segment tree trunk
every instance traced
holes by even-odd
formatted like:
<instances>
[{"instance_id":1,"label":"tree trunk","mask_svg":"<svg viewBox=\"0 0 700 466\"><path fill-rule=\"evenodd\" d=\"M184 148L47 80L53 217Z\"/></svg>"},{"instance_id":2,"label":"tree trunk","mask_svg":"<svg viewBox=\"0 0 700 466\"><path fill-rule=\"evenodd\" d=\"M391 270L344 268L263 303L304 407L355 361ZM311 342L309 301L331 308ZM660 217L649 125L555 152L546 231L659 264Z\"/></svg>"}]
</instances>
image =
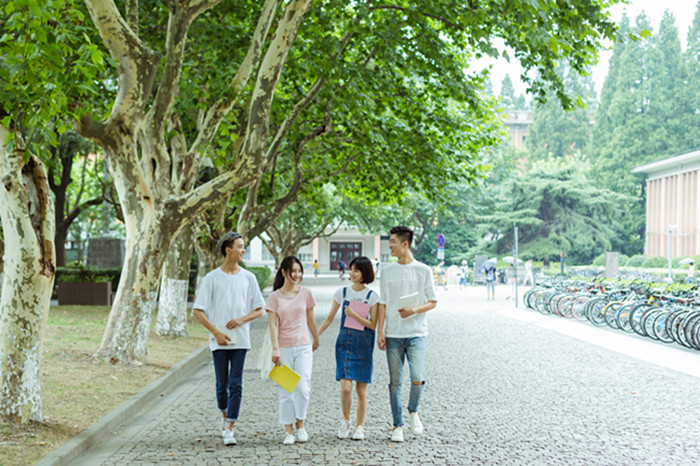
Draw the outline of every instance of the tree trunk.
<instances>
[{"instance_id":1,"label":"tree trunk","mask_svg":"<svg viewBox=\"0 0 700 466\"><path fill-rule=\"evenodd\" d=\"M126 218L126 241L125 262L123 266L118 288L101 345L94 356L112 363L134 363L139 364L145 362L147 341L157 300L157 294L159 281L166 256L165 252L171 243L175 227L166 221L158 221L151 216L142 219L137 229L128 215Z\"/></svg>"},{"instance_id":2,"label":"tree trunk","mask_svg":"<svg viewBox=\"0 0 700 466\"><path fill-rule=\"evenodd\" d=\"M13 152L8 152L5 143L9 131L0 125L0 180L0 218L2 222L5 247L5 260L0 301L0 415L18 423L43 420L39 374L41 337L48 315L55 272L54 223L54 205L51 199L45 167L35 156L31 155L25 164L22 140L16 137L17 144Z\"/></svg>"},{"instance_id":3,"label":"tree trunk","mask_svg":"<svg viewBox=\"0 0 700 466\"><path fill-rule=\"evenodd\" d=\"M171 245L168 254L162 273L155 330L158 334L167 336L188 337L187 319L188 313L188 296L189 274L193 250L193 227L189 224L180 232Z\"/></svg>"},{"instance_id":4,"label":"tree trunk","mask_svg":"<svg viewBox=\"0 0 700 466\"><path fill-rule=\"evenodd\" d=\"M215 242L199 240L195 241L195 247L197 256L198 268L198 273L196 282L195 297L198 292L202 281L206 274L218 267L223 258Z\"/></svg>"}]
</instances>

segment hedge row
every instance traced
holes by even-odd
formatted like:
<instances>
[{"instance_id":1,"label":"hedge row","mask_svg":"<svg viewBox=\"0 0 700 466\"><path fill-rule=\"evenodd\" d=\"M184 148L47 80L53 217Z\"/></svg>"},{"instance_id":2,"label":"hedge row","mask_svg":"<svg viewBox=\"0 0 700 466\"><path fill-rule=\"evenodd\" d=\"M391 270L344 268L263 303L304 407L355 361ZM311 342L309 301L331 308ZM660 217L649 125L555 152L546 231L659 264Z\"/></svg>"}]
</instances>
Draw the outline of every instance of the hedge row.
<instances>
[{"instance_id":1,"label":"hedge row","mask_svg":"<svg viewBox=\"0 0 700 466\"><path fill-rule=\"evenodd\" d=\"M111 281L112 290L116 292L121 274L122 268L105 268L75 267L57 267L55 281L55 283L66 282L107 282ZM270 282L272 272L266 267L248 267L244 264L240 264L247 270L254 274L261 290L264 290ZM197 277L197 269L190 269L188 290L190 296L194 296Z\"/></svg>"}]
</instances>

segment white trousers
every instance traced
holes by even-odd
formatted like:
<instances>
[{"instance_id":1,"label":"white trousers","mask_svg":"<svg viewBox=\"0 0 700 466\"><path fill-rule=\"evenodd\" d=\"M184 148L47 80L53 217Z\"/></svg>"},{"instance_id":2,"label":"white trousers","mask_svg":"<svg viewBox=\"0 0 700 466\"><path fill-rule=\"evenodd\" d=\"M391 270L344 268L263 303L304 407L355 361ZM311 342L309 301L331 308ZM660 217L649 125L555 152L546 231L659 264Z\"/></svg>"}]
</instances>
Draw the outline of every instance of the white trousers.
<instances>
[{"instance_id":1,"label":"white trousers","mask_svg":"<svg viewBox=\"0 0 700 466\"><path fill-rule=\"evenodd\" d=\"M303 420L306 418L310 397L313 357L312 344L293 347L281 347L280 352L282 363L292 369L301 376L297 385L294 389L291 394L281 387L279 387L279 423L285 425L293 424L298 420Z\"/></svg>"}]
</instances>

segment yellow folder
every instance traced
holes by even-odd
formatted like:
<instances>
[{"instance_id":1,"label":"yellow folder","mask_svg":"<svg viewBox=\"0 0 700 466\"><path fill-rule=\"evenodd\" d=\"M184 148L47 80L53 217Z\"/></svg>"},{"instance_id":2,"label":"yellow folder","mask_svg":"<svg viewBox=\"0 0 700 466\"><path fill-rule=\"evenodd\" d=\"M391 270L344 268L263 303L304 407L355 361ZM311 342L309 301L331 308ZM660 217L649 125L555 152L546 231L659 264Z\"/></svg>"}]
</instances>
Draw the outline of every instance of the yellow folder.
<instances>
[{"instance_id":1,"label":"yellow folder","mask_svg":"<svg viewBox=\"0 0 700 466\"><path fill-rule=\"evenodd\" d=\"M283 365L279 366L275 365L269 374L269 377L277 383L283 388L291 394L300 379L300 375L287 366Z\"/></svg>"}]
</instances>

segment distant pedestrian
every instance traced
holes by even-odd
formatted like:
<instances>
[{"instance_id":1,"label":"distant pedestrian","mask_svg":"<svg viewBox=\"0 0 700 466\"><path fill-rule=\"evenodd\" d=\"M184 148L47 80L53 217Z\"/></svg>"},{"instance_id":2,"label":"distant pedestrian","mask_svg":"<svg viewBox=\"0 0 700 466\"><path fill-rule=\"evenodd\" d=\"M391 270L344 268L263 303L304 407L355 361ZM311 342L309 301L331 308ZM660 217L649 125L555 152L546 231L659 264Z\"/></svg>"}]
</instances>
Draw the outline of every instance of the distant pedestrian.
<instances>
[{"instance_id":1,"label":"distant pedestrian","mask_svg":"<svg viewBox=\"0 0 700 466\"><path fill-rule=\"evenodd\" d=\"M344 280L345 277L346 265L345 261L342 258L339 263L339 276L340 280Z\"/></svg>"},{"instance_id":2,"label":"distant pedestrian","mask_svg":"<svg viewBox=\"0 0 700 466\"><path fill-rule=\"evenodd\" d=\"M268 314L270 338L272 349L272 362L276 365L284 364L300 375L300 379L291 394L279 386L279 423L285 426L286 434L283 444L288 445L294 444L296 440L300 442L307 442L309 437L304 425L310 398L313 352L319 347L319 338L313 311L316 303L309 289L299 285L303 275L303 267L301 262L296 256L289 256L284 258L277 272L273 285L273 290L268 299L266 306ZM296 426L296 438L293 432Z\"/></svg>"},{"instance_id":3,"label":"distant pedestrian","mask_svg":"<svg viewBox=\"0 0 700 466\"><path fill-rule=\"evenodd\" d=\"M487 266L484 270L485 276L485 280L487 292L487 300L495 300L495 294L496 272L495 265L489 262Z\"/></svg>"},{"instance_id":4,"label":"distant pedestrian","mask_svg":"<svg viewBox=\"0 0 700 466\"><path fill-rule=\"evenodd\" d=\"M243 239L238 232L228 232L219 241L219 246L225 262L218 268L208 273L203 280L193 307L193 314L210 333L209 348L212 353L216 380L216 396L218 408L222 415L222 437L225 445L235 444L234 425L239 416L242 394L242 376L246 354L250 347L249 327L251 321L261 316L263 307L265 303L254 275L240 266L245 250Z\"/></svg>"},{"instance_id":5,"label":"distant pedestrian","mask_svg":"<svg viewBox=\"0 0 700 466\"><path fill-rule=\"evenodd\" d=\"M397 262L387 265L383 271L380 281L380 298L378 310L377 343L380 350L386 350L390 381L389 387L393 426L391 440L395 442L403 442L403 428L401 394L404 360L408 360L411 383L408 406L408 410L413 434L417 435L423 433L423 426L417 412L424 384L425 339L428 333L427 312L436 307L437 303L431 270L428 266L413 259L410 248L413 237L413 231L405 226L397 226L390 230L389 248L392 256L397 257Z\"/></svg>"},{"instance_id":6,"label":"distant pedestrian","mask_svg":"<svg viewBox=\"0 0 700 466\"><path fill-rule=\"evenodd\" d=\"M323 333L333 321L338 310L342 305L342 310L339 333L335 346L336 364L336 379L341 385L341 408L343 417L337 434L338 438L345 439L351 436L355 440L364 440L364 422L367 410L367 386L371 381L373 369L373 352L375 340L375 331L378 316L377 311L378 293L365 286L374 281L374 273L371 260L361 255L351 260L349 268L349 279L352 285L340 288L335 292L329 313L319 328L319 334ZM357 405L356 423L353 430L350 418L352 399L352 381L356 381ZM361 303L369 307L369 314L362 318L352 307L352 302ZM362 329L348 328L345 320L351 317L362 325Z\"/></svg>"},{"instance_id":7,"label":"distant pedestrian","mask_svg":"<svg viewBox=\"0 0 700 466\"><path fill-rule=\"evenodd\" d=\"M435 267L434 271L436 278L437 282L437 286L441 286L445 289L447 289L446 276L446 272L444 266L444 261L440 261L440 263Z\"/></svg>"},{"instance_id":8,"label":"distant pedestrian","mask_svg":"<svg viewBox=\"0 0 700 466\"><path fill-rule=\"evenodd\" d=\"M313 265L314 283L318 283L318 279L320 272L320 264L319 264L317 259L315 259Z\"/></svg>"},{"instance_id":9,"label":"distant pedestrian","mask_svg":"<svg viewBox=\"0 0 700 466\"><path fill-rule=\"evenodd\" d=\"M468 278L469 271L466 260L462 260L458 275L459 277L459 284L460 290L466 287Z\"/></svg>"},{"instance_id":10,"label":"distant pedestrian","mask_svg":"<svg viewBox=\"0 0 700 466\"><path fill-rule=\"evenodd\" d=\"M532 259L529 259L525 264L526 274L523 286L526 286L529 282L530 286L534 286L533 265Z\"/></svg>"},{"instance_id":11,"label":"distant pedestrian","mask_svg":"<svg viewBox=\"0 0 700 466\"><path fill-rule=\"evenodd\" d=\"M514 264L511 264L507 267L505 276L506 282L509 289L509 295L506 299L515 299L515 293L517 277L515 270Z\"/></svg>"},{"instance_id":12,"label":"distant pedestrian","mask_svg":"<svg viewBox=\"0 0 700 466\"><path fill-rule=\"evenodd\" d=\"M380 262L376 257L374 260L374 265L375 269L374 270L375 274L375 278L377 278L378 279L380 275Z\"/></svg>"}]
</instances>

